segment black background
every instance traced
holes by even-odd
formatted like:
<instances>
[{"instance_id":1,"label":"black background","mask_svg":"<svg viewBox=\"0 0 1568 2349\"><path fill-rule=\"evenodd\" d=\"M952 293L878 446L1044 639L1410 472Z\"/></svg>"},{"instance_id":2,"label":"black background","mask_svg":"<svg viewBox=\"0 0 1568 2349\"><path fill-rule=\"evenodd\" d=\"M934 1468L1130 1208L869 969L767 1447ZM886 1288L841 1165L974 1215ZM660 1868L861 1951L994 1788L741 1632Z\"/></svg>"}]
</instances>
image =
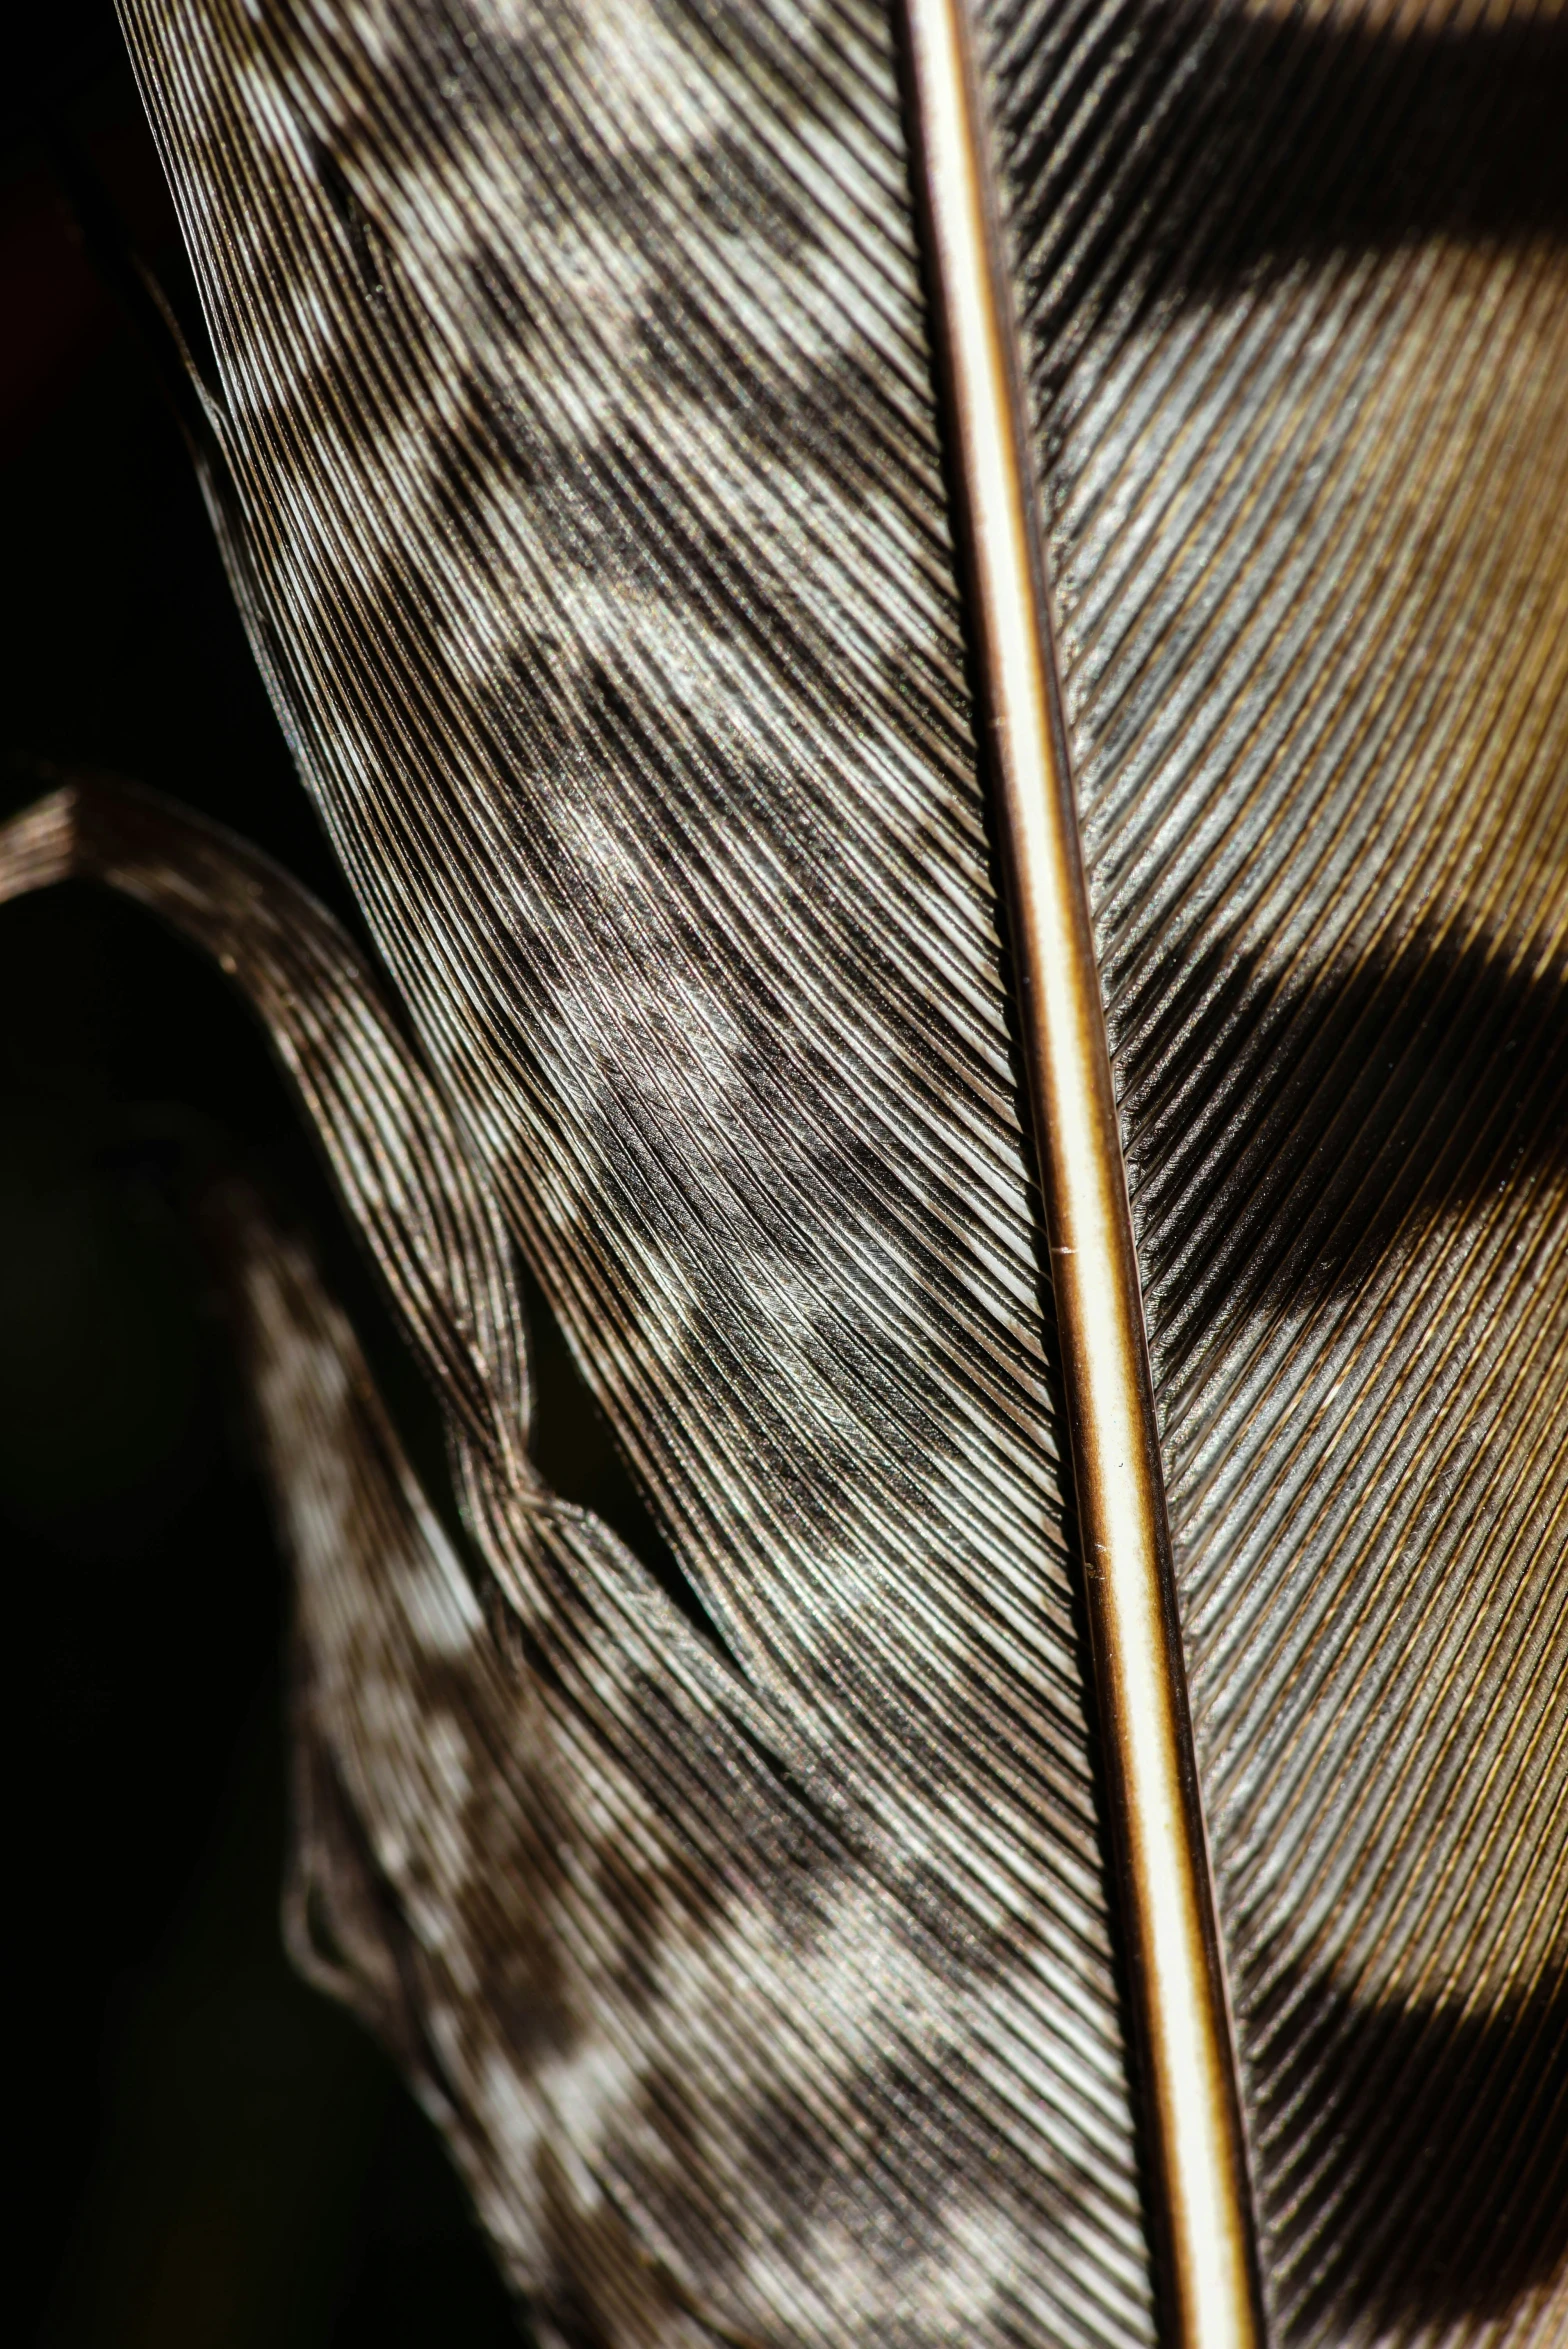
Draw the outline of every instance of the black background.
<instances>
[{"instance_id":1,"label":"black background","mask_svg":"<svg viewBox=\"0 0 1568 2349\"><path fill-rule=\"evenodd\" d=\"M358 2027L292 1977L276 1923L284 1828L282 1647L288 1598L228 1349L221 1303L189 1210L207 1174L236 1164L304 1217L351 1290L351 1250L258 1041L221 985L136 911L74 888L0 909L0 1496L12 1750L13 2139L23 2162L22 2335L61 2349L260 2349L265 2345L517 2342L520 2334L436 2137ZM151 147L108 10L52 7L12 49L0 175L0 726L6 812L75 764L127 775L222 817L347 910L234 618L179 434L135 336L90 265L50 161L62 125L100 167L145 244L173 236ZM602 1438L560 1380L556 1466L586 1496L616 1481Z\"/></svg>"}]
</instances>

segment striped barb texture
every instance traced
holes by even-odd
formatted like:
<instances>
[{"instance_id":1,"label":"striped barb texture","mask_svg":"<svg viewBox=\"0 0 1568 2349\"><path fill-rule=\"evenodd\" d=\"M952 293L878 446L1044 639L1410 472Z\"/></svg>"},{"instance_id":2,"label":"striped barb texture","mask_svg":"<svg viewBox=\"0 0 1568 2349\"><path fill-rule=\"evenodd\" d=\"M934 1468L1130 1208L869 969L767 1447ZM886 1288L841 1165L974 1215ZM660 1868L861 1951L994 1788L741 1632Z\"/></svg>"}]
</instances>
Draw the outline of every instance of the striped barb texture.
<instances>
[{"instance_id":1,"label":"striped barb texture","mask_svg":"<svg viewBox=\"0 0 1568 2349\"><path fill-rule=\"evenodd\" d=\"M1156 2337L1153 2263L1085 1675L1055 1338L970 702L965 616L891 12L871 0L122 0L200 296L195 453L240 608L380 970L280 871L176 809L85 783L0 833L0 898L71 876L126 891L217 959L264 1023L445 1414L457 1511L443 1516L416 1477L306 1242L242 1188L216 1206L234 1257L242 1347L298 1581L297 1860L288 1929L300 1960L388 2041L450 2142L541 2342L653 2349L1134 2349ZM1136 1232L1202 1791L1240 2066L1270 2325L1278 2343L1548 2349L1568 2335L1568 22L1556 0L980 0L973 14L1039 482L1064 708ZM530 1383L520 1257L564 1334L644 1493L664 1549L637 1558L529 1459Z\"/></svg>"},{"instance_id":2,"label":"striped barb texture","mask_svg":"<svg viewBox=\"0 0 1568 2349\"><path fill-rule=\"evenodd\" d=\"M1568 1024L1568 22L1554 9L1023 6L983 10L987 76L1047 505L1067 704L1145 1287L1202 1778L1248 2099L1269 2293L1282 2339L1557 2342L1568 2328L1568 1445Z\"/></svg>"}]
</instances>

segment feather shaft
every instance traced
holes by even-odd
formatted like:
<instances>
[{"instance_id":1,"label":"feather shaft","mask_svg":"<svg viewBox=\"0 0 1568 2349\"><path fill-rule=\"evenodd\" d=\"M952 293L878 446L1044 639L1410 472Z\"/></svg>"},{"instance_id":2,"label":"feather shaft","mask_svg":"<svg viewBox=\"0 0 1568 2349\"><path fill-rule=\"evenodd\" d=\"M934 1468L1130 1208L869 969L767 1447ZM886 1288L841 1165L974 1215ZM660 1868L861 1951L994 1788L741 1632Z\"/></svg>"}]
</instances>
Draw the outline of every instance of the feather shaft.
<instances>
[{"instance_id":1,"label":"feather shaft","mask_svg":"<svg viewBox=\"0 0 1568 2349\"><path fill-rule=\"evenodd\" d=\"M1007 878L1024 1050L1037 1133L1086 1576L1086 1592L1148 2101L1173 2337L1185 2344L1246 2349L1261 2338L1239 2103L1192 1748L1142 1304L1075 807L1059 710L1022 397L963 0L904 0L911 87L924 190L929 262L973 618L976 661Z\"/></svg>"}]
</instances>

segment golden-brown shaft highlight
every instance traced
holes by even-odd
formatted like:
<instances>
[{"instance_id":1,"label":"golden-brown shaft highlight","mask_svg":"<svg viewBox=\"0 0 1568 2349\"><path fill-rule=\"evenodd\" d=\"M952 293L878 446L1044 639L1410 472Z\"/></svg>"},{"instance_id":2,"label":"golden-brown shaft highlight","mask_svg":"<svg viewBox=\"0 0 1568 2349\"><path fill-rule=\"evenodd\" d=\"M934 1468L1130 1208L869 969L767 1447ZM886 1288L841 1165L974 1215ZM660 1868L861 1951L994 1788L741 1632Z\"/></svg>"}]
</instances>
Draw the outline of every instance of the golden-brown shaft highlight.
<instances>
[{"instance_id":1,"label":"golden-brown shaft highlight","mask_svg":"<svg viewBox=\"0 0 1568 2349\"><path fill-rule=\"evenodd\" d=\"M1231 2042L1195 1775L1142 1306L1075 809L1056 697L1035 489L963 0L904 0L909 69L925 201L929 267L970 590L973 642L1008 885L1023 1040L1036 1125L1086 1574L1088 1610L1148 2117L1168 2323L1181 2349L1253 2349L1260 2340L1249 2195Z\"/></svg>"}]
</instances>

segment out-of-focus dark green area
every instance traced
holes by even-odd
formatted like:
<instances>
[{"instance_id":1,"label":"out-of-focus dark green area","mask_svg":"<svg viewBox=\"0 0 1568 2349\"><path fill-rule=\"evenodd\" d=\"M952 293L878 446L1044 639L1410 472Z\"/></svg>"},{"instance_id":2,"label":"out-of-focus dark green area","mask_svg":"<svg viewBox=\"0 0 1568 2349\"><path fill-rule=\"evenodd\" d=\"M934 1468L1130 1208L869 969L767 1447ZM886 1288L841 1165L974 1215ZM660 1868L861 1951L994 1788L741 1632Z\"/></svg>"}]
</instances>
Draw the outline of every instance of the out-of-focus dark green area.
<instances>
[{"instance_id":1,"label":"out-of-focus dark green area","mask_svg":"<svg viewBox=\"0 0 1568 2349\"><path fill-rule=\"evenodd\" d=\"M245 1168L317 1231L336 1285L374 1322L377 1305L264 1052L221 983L132 909L73 889L0 909L0 1505L14 1786L12 2128L28 2200L19 2242L23 2335L60 2349L254 2349L516 2342L518 2331L437 2139L360 2030L291 1976L276 1926L285 1810L280 1656L287 1597L192 1203L214 1167ZM168 791L244 831L346 911L333 870L250 665L180 443L149 370L91 272L50 184L46 149L25 104L0 113L0 728L5 812L34 791L28 759L109 769ZM30 70L158 234L156 173L106 9L61 11ZM541 1328L545 1453L562 1486L625 1520L634 1505L551 1330ZM394 1390L410 1378L383 1326L373 1357Z\"/></svg>"}]
</instances>

